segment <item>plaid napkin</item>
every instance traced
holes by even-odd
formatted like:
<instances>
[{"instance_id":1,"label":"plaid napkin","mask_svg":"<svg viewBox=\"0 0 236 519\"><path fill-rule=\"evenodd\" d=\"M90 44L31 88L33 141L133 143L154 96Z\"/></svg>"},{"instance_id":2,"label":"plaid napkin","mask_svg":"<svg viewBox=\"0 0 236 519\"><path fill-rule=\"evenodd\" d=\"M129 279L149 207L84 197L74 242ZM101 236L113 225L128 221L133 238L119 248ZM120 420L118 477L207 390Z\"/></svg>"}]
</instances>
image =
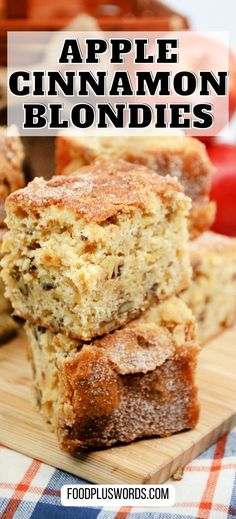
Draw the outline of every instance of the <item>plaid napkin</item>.
<instances>
[{"instance_id":1,"label":"plaid napkin","mask_svg":"<svg viewBox=\"0 0 236 519\"><path fill-rule=\"evenodd\" d=\"M65 519L73 519L77 518L86 519L149 519L153 518L164 519L232 519L236 517L236 428L229 435L225 436L186 467L181 481L168 481L176 487L176 503L174 507L168 508L136 508L126 507L113 509L109 507L102 508L75 508L63 507L60 503L60 490L63 484L82 484L87 483L78 478L0 446L0 518L5 519Z\"/></svg>"}]
</instances>

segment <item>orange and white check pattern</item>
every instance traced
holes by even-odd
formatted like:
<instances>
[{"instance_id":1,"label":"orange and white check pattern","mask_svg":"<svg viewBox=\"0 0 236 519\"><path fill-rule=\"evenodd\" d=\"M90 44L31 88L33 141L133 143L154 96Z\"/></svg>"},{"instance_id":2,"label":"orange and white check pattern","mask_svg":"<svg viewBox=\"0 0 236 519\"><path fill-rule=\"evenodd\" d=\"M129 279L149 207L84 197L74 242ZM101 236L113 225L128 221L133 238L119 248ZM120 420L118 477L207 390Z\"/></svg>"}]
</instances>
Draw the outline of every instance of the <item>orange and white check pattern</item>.
<instances>
[{"instance_id":1,"label":"orange and white check pattern","mask_svg":"<svg viewBox=\"0 0 236 519\"><path fill-rule=\"evenodd\" d=\"M64 508L60 502L60 489L63 484L83 484L86 483L78 478L3 447L0 448L0 518L5 519L26 519L30 518L69 519L79 518L84 519L150 519L154 518L163 519L231 519L236 518L236 428L231 433L221 439L186 467L181 481L168 481L176 487L176 503L174 507L168 508L138 508L124 507L120 509L102 508Z\"/></svg>"}]
</instances>

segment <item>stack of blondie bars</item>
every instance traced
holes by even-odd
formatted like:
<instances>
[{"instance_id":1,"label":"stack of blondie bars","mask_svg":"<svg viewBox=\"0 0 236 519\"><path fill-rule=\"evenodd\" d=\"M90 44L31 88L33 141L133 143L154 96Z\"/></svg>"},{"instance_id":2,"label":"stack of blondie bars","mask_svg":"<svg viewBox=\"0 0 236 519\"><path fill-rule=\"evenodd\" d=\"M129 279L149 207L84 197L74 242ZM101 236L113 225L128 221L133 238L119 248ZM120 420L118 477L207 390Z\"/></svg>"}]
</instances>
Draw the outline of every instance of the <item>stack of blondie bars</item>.
<instances>
[{"instance_id":1,"label":"stack of blondie bars","mask_svg":"<svg viewBox=\"0 0 236 519\"><path fill-rule=\"evenodd\" d=\"M214 219L215 207L209 200L210 181L213 169L202 143L189 138L73 139L59 137L57 141L57 175L51 180L36 179L24 189L11 194L6 203L8 232L3 247L2 274L15 314L25 319L33 377L34 399L44 418L57 432L60 446L71 453L82 447L103 447L152 435L166 436L195 426L199 416L195 371L199 349L194 315L190 308L202 301L195 303L194 290L198 291L198 285L203 287L201 297L209 309L207 316L198 323L209 320L211 299L206 300L205 289L217 298L215 287L223 263L216 260L221 254L220 237L216 243L205 233ZM200 279L191 281L191 259L195 277L197 272L207 279L207 288ZM231 301L225 312L225 322L236 308ZM228 278L234 278L235 259ZM231 250L230 246L228 256L233 264ZM206 324L198 335L205 334ZM192 240L189 246L189 233Z\"/></svg>"},{"instance_id":2,"label":"stack of blondie bars","mask_svg":"<svg viewBox=\"0 0 236 519\"><path fill-rule=\"evenodd\" d=\"M198 350L194 318L190 310L176 295L189 286L191 273L188 250L188 216L191 203L178 182L170 176L160 176L145 167L122 161L113 163L95 162L73 176L58 176L47 182L37 178L25 188L12 194L6 202L8 232L4 241L3 276L15 313L25 319L29 342L29 353L33 371L35 399L45 418L57 431L61 447L72 452L79 447L108 446L118 442L127 442L143 436L157 435L164 436L195 426L199 413L195 383L195 369Z\"/></svg>"}]
</instances>

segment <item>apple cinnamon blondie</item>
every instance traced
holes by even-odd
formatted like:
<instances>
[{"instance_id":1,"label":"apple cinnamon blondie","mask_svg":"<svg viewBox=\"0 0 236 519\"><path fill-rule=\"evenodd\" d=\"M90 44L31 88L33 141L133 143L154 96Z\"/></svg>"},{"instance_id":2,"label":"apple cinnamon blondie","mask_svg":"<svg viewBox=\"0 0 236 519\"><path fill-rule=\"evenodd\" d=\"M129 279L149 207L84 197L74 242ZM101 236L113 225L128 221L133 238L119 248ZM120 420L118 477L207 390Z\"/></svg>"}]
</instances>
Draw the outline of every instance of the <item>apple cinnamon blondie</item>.
<instances>
[{"instance_id":1,"label":"apple cinnamon blondie","mask_svg":"<svg viewBox=\"0 0 236 519\"><path fill-rule=\"evenodd\" d=\"M4 343L14 335L18 328L17 324L13 318L11 317L12 309L10 302L5 296L5 287L3 282L0 277L0 344ZM1 250L3 237L6 231L5 229L0 229L0 259L1 257Z\"/></svg>"},{"instance_id":2,"label":"apple cinnamon blondie","mask_svg":"<svg viewBox=\"0 0 236 519\"><path fill-rule=\"evenodd\" d=\"M135 166L121 161L113 164L98 162L84 169L79 175L70 177L55 177L47 182L42 179L36 179L25 188L10 195L6 203L8 231L3 248L2 275L7 287L7 295L11 301L15 314L54 331L69 334L73 338L88 340L98 335L102 335L123 325L146 309L154 299L162 300L178 293L189 285L191 274L187 243L188 239L187 218L191 203L176 180L170 177L159 177L143 166Z\"/></svg>"},{"instance_id":3,"label":"apple cinnamon blondie","mask_svg":"<svg viewBox=\"0 0 236 519\"><path fill-rule=\"evenodd\" d=\"M192 310L196 318L198 327L198 336L200 343L204 343L235 323L236 319L236 239L210 232L206 232L201 236L190 243L190 254L193 272L193 278L190 287L182 293L182 298Z\"/></svg>"},{"instance_id":4,"label":"apple cinnamon blondie","mask_svg":"<svg viewBox=\"0 0 236 519\"><path fill-rule=\"evenodd\" d=\"M179 298L172 298L147 310L142 319L138 319L121 329L88 343L84 343L53 332L28 322L26 328L29 339L29 357L32 367L34 400L43 417L57 432L60 446L71 453L79 448L101 447L110 446L118 442L128 442L147 436L166 436L195 426L198 420L199 410L195 380L195 368L199 349L196 342L195 321L191 312Z\"/></svg>"},{"instance_id":5,"label":"apple cinnamon blondie","mask_svg":"<svg viewBox=\"0 0 236 519\"><path fill-rule=\"evenodd\" d=\"M70 175L77 171L79 167L90 164L95 160L111 160L122 159L134 164L139 164L147 166L159 174L164 176L168 174L176 176L184 188L185 194L192 199L192 209L190 213L189 224L190 235L193 238L211 227L215 217L215 203L209 200L209 194L212 176L214 169L203 143L196 139L189 137L126 137L87 137L66 136L62 134L56 138L56 162L57 174Z\"/></svg>"},{"instance_id":6,"label":"apple cinnamon blondie","mask_svg":"<svg viewBox=\"0 0 236 519\"><path fill-rule=\"evenodd\" d=\"M0 227L4 226L4 220L5 216L4 205L5 200L10 193L24 186L25 184L24 174L22 169L24 157L24 152L22 143L15 127L11 126L12 127L0 127Z\"/></svg>"}]
</instances>

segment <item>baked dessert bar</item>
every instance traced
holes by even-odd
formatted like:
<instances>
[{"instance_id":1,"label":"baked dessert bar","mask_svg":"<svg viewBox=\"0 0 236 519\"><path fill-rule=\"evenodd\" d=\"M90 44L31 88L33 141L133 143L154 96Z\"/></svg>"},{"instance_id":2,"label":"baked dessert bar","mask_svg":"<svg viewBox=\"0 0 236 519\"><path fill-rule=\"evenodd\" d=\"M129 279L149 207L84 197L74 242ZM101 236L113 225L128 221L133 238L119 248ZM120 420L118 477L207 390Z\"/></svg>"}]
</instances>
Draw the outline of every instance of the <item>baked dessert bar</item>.
<instances>
[{"instance_id":1,"label":"baked dessert bar","mask_svg":"<svg viewBox=\"0 0 236 519\"><path fill-rule=\"evenodd\" d=\"M0 276L0 314L10 312L11 310L11 305L9 300L7 299L6 298L4 294L5 292L5 286ZM2 246L3 238L6 232L6 229L0 228L0 261L2 258Z\"/></svg>"},{"instance_id":2,"label":"baked dessert bar","mask_svg":"<svg viewBox=\"0 0 236 519\"><path fill-rule=\"evenodd\" d=\"M211 232L206 232L200 237L190 243L190 252L193 271L193 279L189 288L182 294L182 298L192 310L196 318L198 327L198 337L201 344L220 333L226 328L232 326L236 320L236 239L228 237Z\"/></svg>"},{"instance_id":3,"label":"baked dessert bar","mask_svg":"<svg viewBox=\"0 0 236 519\"><path fill-rule=\"evenodd\" d=\"M4 205L5 200L10 193L24 186L25 184L24 175L22 169L24 157L23 145L17 133L17 129L13 126L9 127L0 127L0 227L4 226L4 220L5 216Z\"/></svg>"},{"instance_id":4,"label":"baked dessert bar","mask_svg":"<svg viewBox=\"0 0 236 519\"><path fill-rule=\"evenodd\" d=\"M60 334L54 334L44 328L27 323L26 327L29 340L29 358L32 364L34 399L43 416L57 432L60 444L63 449L72 452L79 448L100 447L110 446L118 442L130 442L138 438L155 435L166 436L187 429L193 428L197 423L199 412L195 382L195 369L198 350L196 339L195 322L191 312L180 299L174 298L154 307L146 312L142 320L138 319L125 327L90 343L82 343Z\"/></svg>"},{"instance_id":5,"label":"baked dessert bar","mask_svg":"<svg viewBox=\"0 0 236 519\"><path fill-rule=\"evenodd\" d=\"M183 186L186 194L192 199L193 205L190 215L189 228L192 239L202 232L210 228L215 218L215 203L209 200L209 194L212 176L214 168L209 158L204 145L196 139L189 137L97 137L88 138L84 137L66 136L62 134L56 139L56 160L57 174L72 175L81 166L88 164L97 159L110 160L123 159L131 163L145 165L161 175L167 175L176 176Z\"/></svg>"},{"instance_id":6,"label":"baked dessert bar","mask_svg":"<svg viewBox=\"0 0 236 519\"><path fill-rule=\"evenodd\" d=\"M84 169L80 175L69 177L55 177L48 182L37 178L24 189L14 193L6 200L7 221L10 231L5 238L2 276L7 286L7 295L11 300L15 314L50 329L56 333L60 332L78 339L87 340L120 327L137 316L149 306L154 299L162 300L176 294L189 285L191 273L187 243L188 238L187 223L190 201L183 193L181 187L175 179L160 177L144 167L133 165L122 161L112 164L98 162Z\"/></svg>"},{"instance_id":7,"label":"baked dessert bar","mask_svg":"<svg viewBox=\"0 0 236 519\"><path fill-rule=\"evenodd\" d=\"M5 287L3 282L0 277L0 344L4 343L14 335L17 329L17 324L10 314L12 313L12 308L9 300L5 296ZM6 231L5 229L0 229L0 259L1 257L1 250L2 240L4 235Z\"/></svg>"}]
</instances>

